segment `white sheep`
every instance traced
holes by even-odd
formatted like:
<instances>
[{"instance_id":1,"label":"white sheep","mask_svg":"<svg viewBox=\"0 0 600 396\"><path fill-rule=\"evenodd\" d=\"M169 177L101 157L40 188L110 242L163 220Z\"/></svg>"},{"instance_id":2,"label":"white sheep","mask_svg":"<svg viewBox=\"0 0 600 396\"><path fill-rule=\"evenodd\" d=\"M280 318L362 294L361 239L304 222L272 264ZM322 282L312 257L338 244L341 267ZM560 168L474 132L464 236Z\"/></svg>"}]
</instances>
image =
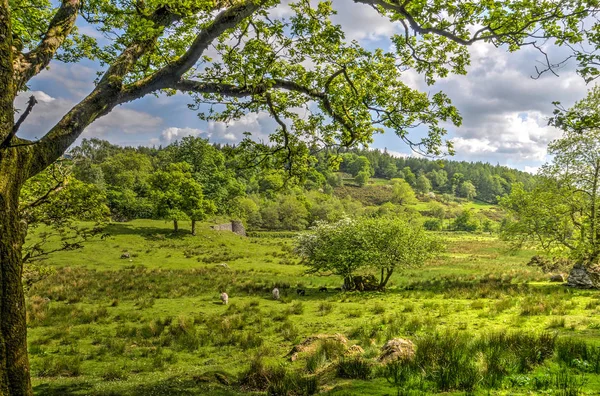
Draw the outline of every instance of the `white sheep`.
<instances>
[{"instance_id":1,"label":"white sheep","mask_svg":"<svg viewBox=\"0 0 600 396\"><path fill-rule=\"evenodd\" d=\"M280 296L280 293L278 288L274 288L272 292L273 297L275 300L279 300Z\"/></svg>"},{"instance_id":2,"label":"white sheep","mask_svg":"<svg viewBox=\"0 0 600 396\"><path fill-rule=\"evenodd\" d=\"M220 298L224 305L227 305L228 303L228 294L224 292L222 294L221 292Z\"/></svg>"}]
</instances>

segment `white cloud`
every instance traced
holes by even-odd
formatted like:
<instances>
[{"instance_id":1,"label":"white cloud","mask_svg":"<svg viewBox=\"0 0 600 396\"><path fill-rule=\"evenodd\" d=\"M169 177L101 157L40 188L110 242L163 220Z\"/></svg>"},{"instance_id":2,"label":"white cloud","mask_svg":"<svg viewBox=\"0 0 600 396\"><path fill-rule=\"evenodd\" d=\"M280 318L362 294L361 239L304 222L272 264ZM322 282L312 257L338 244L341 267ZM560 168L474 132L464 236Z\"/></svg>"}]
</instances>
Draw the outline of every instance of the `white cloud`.
<instances>
[{"instance_id":1,"label":"white cloud","mask_svg":"<svg viewBox=\"0 0 600 396\"><path fill-rule=\"evenodd\" d=\"M454 149L458 152L463 153L467 153L471 154L475 153L480 154L492 152L496 152L498 147L494 147L489 140L485 139L479 139L475 138L467 139L459 137L451 139L454 145Z\"/></svg>"},{"instance_id":2,"label":"white cloud","mask_svg":"<svg viewBox=\"0 0 600 396\"><path fill-rule=\"evenodd\" d=\"M39 139L54 126L76 103L68 99L62 98L55 98L42 91L28 91L20 94L15 101L15 107L19 109L25 109L27 98L33 94L38 102L19 130L19 136L30 139ZM156 128L162 124L162 118L140 111L121 106L116 108L111 112L97 120L84 130L82 137L98 137L103 138L117 134L138 134Z\"/></svg>"},{"instance_id":3,"label":"white cloud","mask_svg":"<svg viewBox=\"0 0 600 396\"><path fill-rule=\"evenodd\" d=\"M332 17L333 22L342 26L344 32L347 40L369 40L374 41L383 38L387 38L398 32L402 31L401 24L392 22L387 18L383 16L370 6L356 3L349 5L342 2L338 3L334 1L334 7L338 14Z\"/></svg>"},{"instance_id":4,"label":"white cloud","mask_svg":"<svg viewBox=\"0 0 600 396\"><path fill-rule=\"evenodd\" d=\"M84 133L87 136L104 136L108 133L114 131L120 131L127 134L132 134L141 133L159 127L163 122L162 118L143 112L126 108L121 106L116 108L107 115L97 120L88 127Z\"/></svg>"},{"instance_id":5,"label":"white cloud","mask_svg":"<svg viewBox=\"0 0 600 396\"><path fill-rule=\"evenodd\" d=\"M255 113L249 113L236 120L231 121L227 123L223 122L218 122L212 121L208 122L208 132L211 136L211 140L215 142L226 143L238 142L242 140L245 132L250 132L253 139L257 141L261 140L266 142L270 134L275 128L275 123L268 112L261 112Z\"/></svg>"},{"instance_id":6,"label":"white cloud","mask_svg":"<svg viewBox=\"0 0 600 396\"><path fill-rule=\"evenodd\" d=\"M524 166L523 170L526 172L533 174L537 174L537 173L540 168L539 166Z\"/></svg>"},{"instance_id":7,"label":"white cloud","mask_svg":"<svg viewBox=\"0 0 600 396\"><path fill-rule=\"evenodd\" d=\"M48 69L44 69L40 74L36 76L34 82L53 83L59 85L55 96L70 96L74 99L81 99L91 92L94 88L94 81L96 77L96 70L92 68L78 64L67 64L59 62L52 62Z\"/></svg>"},{"instance_id":8,"label":"white cloud","mask_svg":"<svg viewBox=\"0 0 600 396\"><path fill-rule=\"evenodd\" d=\"M392 150L387 150L388 154L389 154L393 157L400 158L405 158L413 156L412 153L405 153Z\"/></svg>"},{"instance_id":9,"label":"white cloud","mask_svg":"<svg viewBox=\"0 0 600 396\"><path fill-rule=\"evenodd\" d=\"M31 95L35 96L38 102L43 102L48 103L54 101L55 99L46 93L42 91L33 91L32 90Z\"/></svg>"},{"instance_id":10,"label":"white cloud","mask_svg":"<svg viewBox=\"0 0 600 396\"><path fill-rule=\"evenodd\" d=\"M170 127L165 129L161 133L160 142L168 144L183 137L190 136L196 136L205 135L205 137L209 137L212 135L208 133L199 129L193 128L184 128Z\"/></svg>"},{"instance_id":11,"label":"white cloud","mask_svg":"<svg viewBox=\"0 0 600 396\"><path fill-rule=\"evenodd\" d=\"M224 135L223 134L223 139L232 141L236 141L237 139L237 137L232 133L228 133Z\"/></svg>"},{"instance_id":12,"label":"white cloud","mask_svg":"<svg viewBox=\"0 0 600 396\"><path fill-rule=\"evenodd\" d=\"M478 125L469 127L459 131L462 135L452 139L456 152L467 157L474 156L480 159L491 153L516 162L529 161L543 162L546 156L548 143L560 135L560 131L547 125L546 118L542 113L534 111L526 113L519 113L515 112L496 116L490 115ZM496 158L490 158L490 162L495 162Z\"/></svg>"}]
</instances>

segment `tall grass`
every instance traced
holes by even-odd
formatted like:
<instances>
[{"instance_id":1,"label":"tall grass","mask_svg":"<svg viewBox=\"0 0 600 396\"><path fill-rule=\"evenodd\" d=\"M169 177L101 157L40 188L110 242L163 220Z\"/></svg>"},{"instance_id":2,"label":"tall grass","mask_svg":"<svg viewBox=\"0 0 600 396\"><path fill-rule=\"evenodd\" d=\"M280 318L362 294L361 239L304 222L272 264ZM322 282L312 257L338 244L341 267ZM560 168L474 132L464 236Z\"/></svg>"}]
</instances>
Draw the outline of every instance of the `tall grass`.
<instances>
[{"instance_id":1,"label":"tall grass","mask_svg":"<svg viewBox=\"0 0 600 396\"><path fill-rule=\"evenodd\" d=\"M531 334L524 332L490 332L477 337L465 332L448 331L423 335L415 339L416 351L413 358L405 357L389 363L378 372L400 390L401 389L429 387L439 392L458 391L471 392L478 388L496 389L501 387L505 378L517 374L530 372L534 368L553 356L557 337L548 333Z\"/></svg>"}]
</instances>

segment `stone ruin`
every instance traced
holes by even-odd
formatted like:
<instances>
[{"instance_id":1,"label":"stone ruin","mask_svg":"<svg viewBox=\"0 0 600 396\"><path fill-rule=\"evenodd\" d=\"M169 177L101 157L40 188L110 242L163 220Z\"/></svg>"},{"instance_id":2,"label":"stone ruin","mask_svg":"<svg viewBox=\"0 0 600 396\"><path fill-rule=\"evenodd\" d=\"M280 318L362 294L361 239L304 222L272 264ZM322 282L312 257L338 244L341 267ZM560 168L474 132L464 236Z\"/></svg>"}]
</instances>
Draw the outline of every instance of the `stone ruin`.
<instances>
[{"instance_id":1,"label":"stone ruin","mask_svg":"<svg viewBox=\"0 0 600 396\"><path fill-rule=\"evenodd\" d=\"M596 288L600 287L600 265L584 265L578 262L572 269L569 275L568 279L567 286L578 288L587 289Z\"/></svg>"},{"instance_id":2,"label":"stone ruin","mask_svg":"<svg viewBox=\"0 0 600 396\"><path fill-rule=\"evenodd\" d=\"M216 225L211 226L211 229L219 231L229 231L237 234L242 236L246 236L246 232L244 227L241 221L237 220L232 220L231 222L222 224Z\"/></svg>"}]
</instances>

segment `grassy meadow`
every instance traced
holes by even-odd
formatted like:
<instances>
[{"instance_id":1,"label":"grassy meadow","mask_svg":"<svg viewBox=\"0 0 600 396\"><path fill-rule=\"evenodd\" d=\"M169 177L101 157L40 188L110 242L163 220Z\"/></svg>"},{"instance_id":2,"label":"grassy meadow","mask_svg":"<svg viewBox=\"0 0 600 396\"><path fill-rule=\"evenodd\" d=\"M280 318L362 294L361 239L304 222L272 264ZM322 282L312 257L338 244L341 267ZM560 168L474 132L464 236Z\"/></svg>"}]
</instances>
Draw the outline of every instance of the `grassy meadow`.
<instances>
[{"instance_id":1,"label":"grassy meadow","mask_svg":"<svg viewBox=\"0 0 600 396\"><path fill-rule=\"evenodd\" d=\"M262 233L246 238L228 232L210 230L207 223L193 237L186 228L173 235L170 222L138 220L127 223L114 223L108 227L109 238L88 243L83 249L56 253L45 262L56 272L29 287L27 299L30 360L36 395L227 395L246 394L299 395L320 393L329 395L462 394L548 394L559 395L600 394L600 295L595 291L574 290L547 281L548 276L526 264L534 251L510 252L494 235L446 233L447 252L422 268L394 274L388 291L366 293L337 291L342 279L307 274L292 252L293 239L282 233ZM378 363L381 346L396 336L416 343L414 359L386 365ZM291 360L293 348L313 335L331 335L318 341ZM274 286L281 290L281 300L275 301L270 294ZM229 305L223 305L218 296L225 290L229 295ZM296 288L306 289L306 296L297 295ZM125 251L131 258L120 258Z\"/></svg>"}]
</instances>

